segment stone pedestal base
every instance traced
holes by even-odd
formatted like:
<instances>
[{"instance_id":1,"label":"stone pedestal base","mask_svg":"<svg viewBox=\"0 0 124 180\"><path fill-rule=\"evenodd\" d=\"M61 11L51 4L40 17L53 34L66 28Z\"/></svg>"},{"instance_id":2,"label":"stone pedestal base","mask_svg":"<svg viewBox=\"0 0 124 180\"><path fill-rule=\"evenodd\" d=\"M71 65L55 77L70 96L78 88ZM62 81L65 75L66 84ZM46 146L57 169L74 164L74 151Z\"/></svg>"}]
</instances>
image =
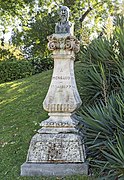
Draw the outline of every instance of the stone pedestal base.
<instances>
[{"instance_id":1,"label":"stone pedestal base","mask_svg":"<svg viewBox=\"0 0 124 180\"><path fill-rule=\"evenodd\" d=\"M85 156L84 147L83 143L82 138L80 135L71 133L60 133L58 134L38 134L34 135L31 141L28 153L27 160L28 164L29 162L42 163L80 163L84 162Z\"/></svg>"},{"instance_id":2,"label":"stone pedestal base","mask_svg":"<svg viewBox=\"0 0 124 180\"><path fill-rule=\"evenodd\" d=\"M75 115L66 114L62 114L56 113L58 114L50 114L50 118L49 118L41 123L42 127L38 132L38 133L33 136L31 140L26 162L21 167L21 175L24 176L41 176L39 175L46 176L63 176L77 174L87 174L88 169L86 164L85 163L85 157L86 159L85 150L83 136L84 135L80 132L78 127L79 123L77 120Z\"/></svg>"},{"instance_id":3,"label":"stone pedestal base","mask_svg":"<svg viewBox=\"0 0 124 180\"><path fill-rule=\"evenodd\" d=\"M21 167L21 176L61 176L74 175L78 174L87 175L88 173L88 167L86 163L64 163L60 164L56 163L57 164L53 163L24 163Z\"/></svg>"}]
</instances>

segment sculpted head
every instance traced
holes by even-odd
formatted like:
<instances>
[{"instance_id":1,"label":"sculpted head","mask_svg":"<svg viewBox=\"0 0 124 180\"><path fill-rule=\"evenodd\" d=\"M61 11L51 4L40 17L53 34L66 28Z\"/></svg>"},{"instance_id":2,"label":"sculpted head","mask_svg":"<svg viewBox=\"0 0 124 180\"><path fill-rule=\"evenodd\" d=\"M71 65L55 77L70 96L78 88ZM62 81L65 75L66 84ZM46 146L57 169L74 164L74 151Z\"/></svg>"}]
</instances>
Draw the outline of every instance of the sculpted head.
<instances>
[{"instance_id":1,"label":"sculpted head","mask_svg":"<svg viewBox=\"0 0 124 180\"><path fill-rule=\"evenodd\" d=\"M68 7L66 6L60 6L58 14L59 14L60 20L57 24L56 22L55 31L56 34L61 34L70 33L70 29L72 24L69 22L69 11L70 11Z\"/></svg>"},{"instance_id":2,"label":"sculpted head","mask_svg":"<svg viewBox=\"0 0 124 180\"><path fill-rule=\"evenodd\" d=\"M59 14L61 21L68 21L69 17L69 11L70 11L68 7L66 6L60 6Z\"/></svg>"}]
</instances>

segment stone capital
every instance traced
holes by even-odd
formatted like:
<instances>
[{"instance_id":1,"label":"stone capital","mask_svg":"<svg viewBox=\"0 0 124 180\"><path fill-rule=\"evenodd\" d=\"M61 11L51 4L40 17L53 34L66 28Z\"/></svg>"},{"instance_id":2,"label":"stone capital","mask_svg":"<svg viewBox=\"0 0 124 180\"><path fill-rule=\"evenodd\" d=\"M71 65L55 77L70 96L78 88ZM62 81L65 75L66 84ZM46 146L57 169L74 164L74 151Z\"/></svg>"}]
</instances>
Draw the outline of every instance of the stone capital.
<instances>
[{"instance_id":1,"label":"stone capital","mask_svg":"<svg viewBox=\"0 0 124 180\"><path fill-rule=\"evenodd\" d=\"M71 35L67 33L68 34L53 34L47 37L49 42L48 43L48 49L50 50L54 50L52 51L56 50L60 50L73 51L76 53L79 52L80 48L80 43L76 37Z\"/></svg>"}]
</instances>

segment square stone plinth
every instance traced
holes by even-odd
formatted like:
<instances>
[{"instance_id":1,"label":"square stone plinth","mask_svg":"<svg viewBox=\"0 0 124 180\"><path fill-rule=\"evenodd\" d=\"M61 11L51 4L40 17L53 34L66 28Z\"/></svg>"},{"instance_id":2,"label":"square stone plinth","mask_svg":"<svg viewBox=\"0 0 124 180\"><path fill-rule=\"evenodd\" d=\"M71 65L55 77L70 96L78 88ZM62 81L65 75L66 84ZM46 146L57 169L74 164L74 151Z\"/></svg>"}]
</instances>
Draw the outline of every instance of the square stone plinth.
<instances>
[{"instance_id":1,"label":"square stone plinth","mask_svg":"<svg viewBox=\"0 0 124 180\"><path fill-rule=\"evenodd\" d=\"M57 164L53 163L24 163L23 165L22 163L21 170L21 176L63 176L80 174L81 175L87 175L88 173L88 165L85 163L60 163L62 164L56 163Z\"/></svg>"},{"instance_id":2,"label":"square stone plinth","mask_svg":"<svg viewBox=\"0 0 124 180\"><path fill-rule=\"evenodd\" d=\"M68 133L50 134L42 134L36 133L38 134L34 135L31 141L30 145L26 162L29 163L71 163L83 163L85 160L85 151L83 143L82 138L79 134Z\"/></svg>"}]
</instances>

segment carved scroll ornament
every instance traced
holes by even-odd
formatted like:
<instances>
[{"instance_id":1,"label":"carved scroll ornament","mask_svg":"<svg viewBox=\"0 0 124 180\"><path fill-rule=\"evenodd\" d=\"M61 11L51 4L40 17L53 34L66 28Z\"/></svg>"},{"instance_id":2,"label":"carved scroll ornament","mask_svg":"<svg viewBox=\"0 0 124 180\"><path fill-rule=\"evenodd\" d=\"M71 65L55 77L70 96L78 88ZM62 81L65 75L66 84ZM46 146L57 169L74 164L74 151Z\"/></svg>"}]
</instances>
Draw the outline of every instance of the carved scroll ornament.
<instances>
[{"instance_id":1,"label":"carved scroll ornament","mask_svg":"<svg viewBox=\"0 0 124 180\"><path fill-rule=\"evenodd\" d=\"M48 45L48 49L51 50L61 50L59 49L67 50L71 50L75 52L75 53L79 52L80 48L80 44L76 37L74 36L69 35L67 36L58 36L54 34L50 36L48 36L48 41L49 41Z\"/></svg>"}]
</instances>

